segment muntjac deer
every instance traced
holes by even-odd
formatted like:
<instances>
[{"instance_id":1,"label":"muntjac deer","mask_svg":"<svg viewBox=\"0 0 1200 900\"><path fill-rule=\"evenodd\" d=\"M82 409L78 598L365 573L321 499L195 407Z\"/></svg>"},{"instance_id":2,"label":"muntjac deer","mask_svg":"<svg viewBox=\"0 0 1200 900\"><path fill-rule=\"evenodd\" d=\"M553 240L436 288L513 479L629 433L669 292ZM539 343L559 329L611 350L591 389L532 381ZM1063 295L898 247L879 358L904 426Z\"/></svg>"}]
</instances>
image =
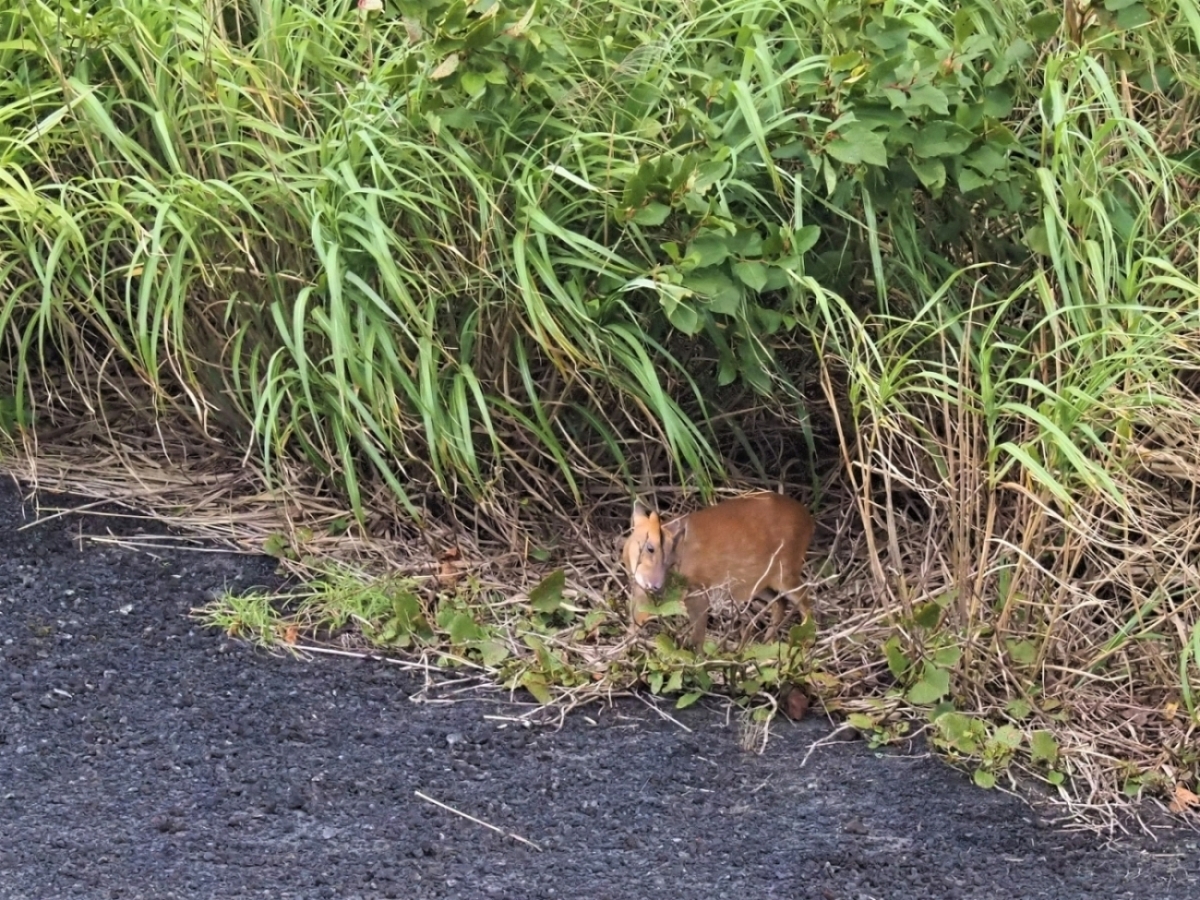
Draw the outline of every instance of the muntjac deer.
<instances>
[{"instance_id":1,"label":"muntjac deer","mask_svg":"<svg viewBox=\"0 0 1200 900\"><path fill-rule=\"evenodd\" d=\"M809 510L798 501L776 493L764 492L733 498L662 524L658 514L635 502L632 518L632 532L624 544L623 563L629 575L634 623L641 625L648 619L648 596L660 593L670 571L677 571L688 585L684 600L691 626L691 645L698 650L702 647L712 601L732 600L738 609L745 609L752 600L771 590L777 595L771 611L771 634L775 633L785 616L787 599L808 611L801 573L815 524Z\"/></svg>"}]
</instances>

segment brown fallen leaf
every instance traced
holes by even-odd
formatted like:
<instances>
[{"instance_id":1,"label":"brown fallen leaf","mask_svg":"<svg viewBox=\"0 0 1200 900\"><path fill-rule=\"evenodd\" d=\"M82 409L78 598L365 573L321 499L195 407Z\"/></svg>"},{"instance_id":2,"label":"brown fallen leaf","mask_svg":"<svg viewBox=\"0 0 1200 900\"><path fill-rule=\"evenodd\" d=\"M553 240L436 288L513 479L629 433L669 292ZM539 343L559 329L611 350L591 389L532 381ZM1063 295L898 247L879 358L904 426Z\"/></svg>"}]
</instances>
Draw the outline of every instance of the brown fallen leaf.
<instances>
[{"instance_id":1,"label":"brown fallen leaf","mask_svg":"<svg viewBox=\"0 0 1200 900\"><path fill-rule=\"evenodd\" d=\"M1174 813L1182 813L1190 809L1200 806L1200 796L1181 784L1177 784L1174 790L1174 796L1169 806L1170 811Z\"/></svg>"},{"instance_id":2,"label":"brown fallen leaf","mask_svg":"<svg viewBox=\"0 0 1200 900\"><path fill-rule=\"evenodd\" d=\"M808 696L796 685L788 685L784 690L782 698L784 712L792 721L799 721L806 713L810 702Z\"/></svg>"},{"instance_id":3,"label":"brown fallen leaf","mask_svg":"<svg viewBox=\"0 0 1200 900\"><path fill-rule=\"evenodd\" d=\"M299 628L297 625L293 624L286 627L283 636L284 641L289 645L295 645L298 638Z\"/></svg>"},{"instance_id":4,"label":"brown fallen leaf","mask_svg":"<svg viewBox=\"0 0 1200 900\"><path fill-rule=\"evenodd\" d=\"M439 557L439 565L438 583L443 587L452 588L457 584L459 573L457 564L461 555L458 546L453 546L442 552Z\"/></svg>"}]
</instances>

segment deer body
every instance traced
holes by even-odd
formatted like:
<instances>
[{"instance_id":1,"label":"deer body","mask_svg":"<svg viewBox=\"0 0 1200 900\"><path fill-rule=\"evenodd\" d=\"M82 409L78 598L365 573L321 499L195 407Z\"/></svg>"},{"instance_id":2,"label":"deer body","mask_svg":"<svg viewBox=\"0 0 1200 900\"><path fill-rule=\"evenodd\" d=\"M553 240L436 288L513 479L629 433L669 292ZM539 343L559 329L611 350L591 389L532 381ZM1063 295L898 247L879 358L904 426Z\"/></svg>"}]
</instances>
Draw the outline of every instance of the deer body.
<instances>
[{"instance_id":1,"label":"deer body","mask_svg":"<svg viewBox=\"0 0 1200 900\"><path fill-rule=\"evenodd\" d=\"M730 601L742 610L754 599L772 592L776 595L771 617L771 632L776 631L783 620L788 599L807 611L807 597L803 589L802 569L814 528L813 518L804 504L780 494L764 492L734 498L688 514L664 524L655 513L635 503L632 519L632 531L624 546L623 562L629 574L634 623L643 624L650 615L644 610L649 596L661 592L670 571L677 571L688 585L684 600L691 626L691 643L696 650L702 647L710 608L714 601Z\"/></svg>"}]
</instances>

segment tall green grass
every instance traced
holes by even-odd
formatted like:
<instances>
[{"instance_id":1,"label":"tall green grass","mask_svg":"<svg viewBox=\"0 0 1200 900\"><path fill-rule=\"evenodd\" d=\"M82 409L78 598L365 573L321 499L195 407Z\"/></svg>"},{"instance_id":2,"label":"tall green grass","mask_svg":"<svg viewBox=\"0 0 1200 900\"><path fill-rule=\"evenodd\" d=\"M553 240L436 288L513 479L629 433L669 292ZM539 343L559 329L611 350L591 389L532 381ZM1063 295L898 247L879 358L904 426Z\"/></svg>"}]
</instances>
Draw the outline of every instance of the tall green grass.
<instances>
[{"instance_id":1,"label":"tall green grass","mask_svg":"<svg viewBox=\"0 0 1200 900\"><path fill-rule=\"evenodd\" d=\"M28 76L6 109L9 211L1 223L13 277L0 320L13 345L21 402L29 401L26 377L54 346L69 368L100 365L110 354L154 388L160 407L225 426L252 442L269 471L280 457L300 455L360 503L362 480L381 478L402 498L420 484L479 497L508 477L515 459L578 502L581 471L630 482L629 453L662 443L687 477L705 486L720 468L716 445L729 433L708 402L746 388L777 415L804 420L803 387L778 353L806 347L798 329L811 310L810 278L826 290L885 295L906 267L885 266L881 246L898 238L880 226L924 180L939 194L968 131L948 123L950 99L987 112L985 89L1012 99L1015 63L1028 57L1002 45L1024 4L979 4L954 20L917 14L909 24L854 5L733 2L571 6L452 2L399 4L399 13L359 15L351 4L116 1L57 17L43 4L25 0L3 15L6 31L30 36L6 49L12 69ZM910 119L937 118L942 138L917 149L877 103L897 40L912 42L901 64L925 94ZM950 57L974 68L956 87L933 86ZM1006 146L984 135L993 164L1021 181ZM985 65L1006 71L999 87L985 88ZM1018 190L995 181L983 194ZM892 154L899 174L878 168ZM940 215L957 209L933 198Z\"/></svg>"},{"instance_id":2,"label":"tall green grass","mask_svg":"<svg viewBox=\"0 0 1200 900\"><path fill-rule=\"evenodd\" d=\"M1009 222L1030 252L1026 258L979 256L947 278L916 220L893 219L894 263L904 307L864 318L835 298L821 298L821 324L830 366L842 373L855 427L846 455L860 467L856 485L877 584L885 589L902 629L890 633L889 668L919 703L932 704L933 737L952 752L981 760L976 779L987 785L1011 756L987 729L969 730L953 710L987 710L993 726L1055 735L1031 768L1057 785L1074 776L1069 797L1086 810L1146 790L1166 792L1197 777L1200 757L1190 736L1200 718L1196 692L1200 600L1195 589L1196 478L1200 472L1193 436L1200 409L1194 376L1200 332L1195 176L1179 164L1193 139L1175 118L1178 106L1195 104L1195 64L1164 75L1153 91L1108 66L1094 45L1055 53L1040 70L1040 92L1016 127L1030 135L1030 200ZM1136 709L1146 710L1134 737L1116 727ZM1175 33L1177 43L1195 47L1200 31ZM902 507L911 496L924 512L914 521ZM947 633L957 634L959 654L944 655ZM912 287L924 283L930 292L921 302Z\"/></svg>"},{"instance_id":3,"label":"tall green grass","mask_svg":"<svg viewBox=\"0 0 1200 900\"><path fill-rule=\"evenodd\" d=\"M708 440L664 382L671 369L700 416L704 407L689 378L639 325L640 312L622 294L647 268L629 239L606 245L614 152L625 166L634 152L654 152L654 142L634 135L613 145L611 128L629 124L622 81L641 68L606 56L599 35L545 34L593 56L562 52L547 69L558 83L520 86L501 67L527 51L500 53L489 71L459 72L451 89L440 72L448 57L430 40L412 44L398 24L361 20L349 4L255 3L224 6L223 27L212 29L206 4L115 2L81 21L48 19L39 4L22 4L5 18L41 40L24 43L21 61L42 64L45 86L15 100L9 112L8 212L3 223L13 282L0 321L12 338L22 400L26 375L54 345L70 366L98 365L110 350L155 389L160 403L205 419L212 405L255 443L268 467L279 455L301 453L345 488L357 507L363 473L383 477L400 497L431 478L442 491L484 492L507 457L543 457L576 499L575 471L593 454L623 465L629 418L654 420L678 457L703 478L715 468ZM522 94L495 108L477 93L489 87ZM520 27L520 8L486 20ZM452 41L477 41L461 23Z\"/></svg>"}]
</instances>

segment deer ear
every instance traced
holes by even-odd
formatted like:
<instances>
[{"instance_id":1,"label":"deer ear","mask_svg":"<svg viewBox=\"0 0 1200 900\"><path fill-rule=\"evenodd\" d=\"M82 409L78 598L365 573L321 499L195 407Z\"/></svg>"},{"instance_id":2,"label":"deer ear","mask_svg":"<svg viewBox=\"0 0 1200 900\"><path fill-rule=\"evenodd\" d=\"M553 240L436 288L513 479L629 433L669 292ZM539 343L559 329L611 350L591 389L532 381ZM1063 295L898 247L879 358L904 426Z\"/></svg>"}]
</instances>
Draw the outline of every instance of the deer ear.
<instances>
[{"instance_id":1,"label":"deer ear","mask_svg":"<svg viewBox=\"0 0 1200 900\"><path fill-rule=\"evenodd\" d=\"M646 506L639 499L634 502L631 520L631 525L636 528L640 524L646 522L652 514Z\"/></svg>"},{"instance_id":2,"label":"deer ear","mask_svg":"<svg viewBox=\"0 0 1200 900\"><path fill-rule=\"evenodd\" d=\"M683 538L686 533L687 527L687 520L685 516L671 523L663 524L661 528L663 548L667 554L672 554L679 541Z\"/></svg>"}]
</instances>

